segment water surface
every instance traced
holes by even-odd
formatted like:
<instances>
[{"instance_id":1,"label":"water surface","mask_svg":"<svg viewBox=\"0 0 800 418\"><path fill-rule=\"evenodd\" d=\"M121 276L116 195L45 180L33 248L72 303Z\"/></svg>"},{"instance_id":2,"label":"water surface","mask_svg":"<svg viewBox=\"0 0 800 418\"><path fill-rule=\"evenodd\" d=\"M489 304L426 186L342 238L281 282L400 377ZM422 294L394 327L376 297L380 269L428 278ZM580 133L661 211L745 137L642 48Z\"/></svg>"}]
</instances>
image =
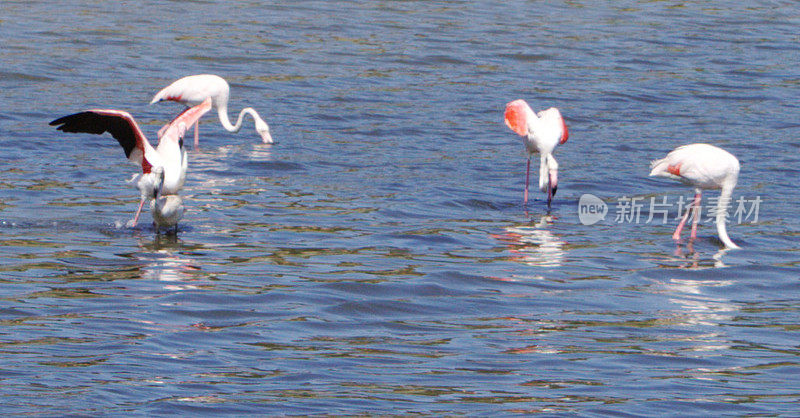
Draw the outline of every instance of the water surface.
<instances>
[{"instance_id":1,"label":"water surface","mask_svg":"<svg viewBox=\"0 0 800 418\"><path fill-rule=\"evenodd\" d=\"M0 366L2 410L16 414L489 414L553 413L661 415L796 414L800 391L798 375L798 152L798 10L792 2L537 2L383 1L246 3L149 1L137 4L63 1L0 4L0 84L4 105L0 113ZM139 193L124 181L136 171L110 136L64 135L46 124L56 117L94 107L129 110L150 137L181 108L174 104L147 105L153 94L179 76L216 72L231 82L231 111L252 105L269 122L277 145L261 145L249 122L237 135L226 132L210 114L203 119L199 149L190 149L190 170L183 195L189 208L177 236L157 235L145 221L136 229L122 228L135 209ZM742 250L722 252L713 227L704 221L692 249L671 242L677 207L665 225L644 206L639 222L615 222L620 198L688 199L693 191L677 183L647 178L649 162L680 144L710 142L733 152L743 164L734 198L762 199L757 222L732 223L727 230ZM528 207L521 205L526 155L520 140L501 123L505 102L524 97L537 110L556 105L566 117L571 139L555 151L560 165L559 189L550 212L538 190ZM578 220L578 199L589 192L610 205L606 220L588 227Z\"/></svg>"}]
</instances>

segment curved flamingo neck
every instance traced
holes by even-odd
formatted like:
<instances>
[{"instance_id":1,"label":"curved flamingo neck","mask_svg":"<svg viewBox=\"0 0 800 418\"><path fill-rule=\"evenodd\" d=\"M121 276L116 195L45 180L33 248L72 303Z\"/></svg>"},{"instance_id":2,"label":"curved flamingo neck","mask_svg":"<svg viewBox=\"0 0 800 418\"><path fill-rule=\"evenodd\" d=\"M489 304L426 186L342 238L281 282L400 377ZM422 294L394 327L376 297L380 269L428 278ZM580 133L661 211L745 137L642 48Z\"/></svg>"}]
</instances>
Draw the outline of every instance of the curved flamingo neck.
<instances>
[{"instance_id":1,"label":"curved flamingo neck","mask_svg":"<svg viewBox=\"0 0 800 418\"><path fill-rule=\"evenodd\" d=\"M223 100L218 103L217 108L220 121L225 129L230 132L238 132L242 125L245 114L249 114L255 121L262 120L256 111L252 108L248 107L241 110L235 124L231 124L228 114L227 105L227 101Z\"/></svg>"},{"instance_id":2,"label":"curved flamingo neck","mask_svg":"<svg viewBox=\"0 0 800 418\"><path fill-rule=\"evenodd\" d=\"M735 185L735 180L732 185L730 182L722 186L716 210L716 225L718 234L721 241L725 244L726 248L741 248L733 243L727 233L726 227L727 209L730 202L733 189Z\"/></svg>"}]
</instances>

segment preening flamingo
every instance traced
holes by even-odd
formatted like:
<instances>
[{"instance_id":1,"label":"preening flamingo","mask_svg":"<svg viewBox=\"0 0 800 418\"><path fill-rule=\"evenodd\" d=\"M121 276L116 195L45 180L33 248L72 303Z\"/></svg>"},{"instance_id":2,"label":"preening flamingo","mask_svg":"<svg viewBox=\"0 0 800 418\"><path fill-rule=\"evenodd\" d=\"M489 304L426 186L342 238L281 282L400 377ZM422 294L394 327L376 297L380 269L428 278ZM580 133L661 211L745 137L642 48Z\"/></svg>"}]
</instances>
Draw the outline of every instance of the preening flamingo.
<instances>
[{"instance_id":1,"label":"preening flamingo","mask_svg":"<svg viewBox=\"0 0 800 418\"><path fill-rule=\"evenodd\" d=\"M273 142L268 125L253 108L247 107L240 111L236 124L232 125L229 118L227 109L230 89L229 84L220 76L209 74L203 74L183 77L175 81L157 93L150 102L151 104L162 101L173 101L181 103L188 107L199 104L208 97L212 98L213 105L217 110L221 124L228 132L238 132L242 125L244 115L248 114L254 119L255 129L262 139L263 143L271 144ZM194 144L195 148L199 146L199 139L198 124L195 124Z\"/></svg>"},{"instance_id":2,"label":"preening flamingo","mask_svg":"<svg viewBox=\"0 0 800 418\"><path fill-rule=\"evenodd\" d=\"M536 114L524 100L520 99L511 102L506 105L504 117L506 125L523 138L524 144L528 153L524 198L524 203L527 204L529 183L530 163L532 154L539 153L541 157L540 164L539 186L540 190L547 193L547 203L549 208L557 189L558 164L553 155L555 147L566 142L569 134L565 122L557 108L549 108Z\"/></svg>"},{"instance_id":3,"label":"preening flamingo","mask_svg":"<svg viewBox=\"0 0 800 418\"><path fill-rule=\"evenodd\" d=\"M682 230L688 218L690 210L694 209L695 213L691 233L691 240L695 240L700 211L701 189L721 189L715 212L718 235L726 248L739 248L728 236L725 223L732 192L737 182L740 166L738 159L727 151L712 145L700 143L679 146L662 159L652 161L650 176L664 177L678 180L695 188L695 196L694 200L687 209L673 235L673 239L678 241Z\"/></svg>"},{"instance_id":4,"label":"preening flamingo","mask_svg":"<svg viewBox=\"0 0 800 418\"><path fill-rule=\"evenodd\" d=\"M163 133L156 148L152 147L132 116L128 112L108 109L93 109L58 118L49 123L63 132L101 134L108 132L116 139L123 148L129 161L141 167L142 172L132 179L141 194L141 200L133 219L127 225L131 227L136 225L143 206L147 199L167 195L177 195L184 184L188 162L182 139L186 131L204 114L212 108L211 99L206 99L201 104L184 111L163 128ZM153 210L162 210L166 206L151 205ZM174 216L163 216L163 219L174 219Z\"/></svg>"}]
</instances>

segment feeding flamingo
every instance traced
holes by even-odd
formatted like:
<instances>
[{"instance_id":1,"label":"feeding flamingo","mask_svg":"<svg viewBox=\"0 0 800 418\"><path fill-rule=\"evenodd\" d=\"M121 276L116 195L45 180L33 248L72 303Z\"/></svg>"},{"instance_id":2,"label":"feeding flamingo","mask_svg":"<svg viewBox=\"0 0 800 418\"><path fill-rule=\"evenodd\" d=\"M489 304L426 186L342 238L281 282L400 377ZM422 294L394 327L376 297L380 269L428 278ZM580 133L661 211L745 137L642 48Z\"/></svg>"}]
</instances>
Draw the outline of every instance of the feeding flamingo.
<instances>
[{"instance_id":1,"label":"feeding flamingo","mask_svg":"<svg viewBox=\"0 0 800 418\"><path fill-rule=\"evenodd\" d=\"M186 131L204 114L212 108L211 99L207 99L199 105L185 110L162 129L165 133L160 137L157 148L153 148L131 115L125 111L106 109L93 109L58 118L49 123L63 132L101 134L108 132L116 139L123 148L129 161L141 167L142 172L132 178L141 194L141 200L133 219L127 225L133 228L137 223L144 203L148 198L156 199L160 196L177 194L184 184L188 162L182 138ZM167 206L155 204L150 206L154 211L168 208L173 211L174 204ZM166 219L174 219L173 215L162 217Z\"/></svg>"},{"instance_id":2,"label":"feeding flamingo","mask_svg":"<svg viewBox=\"0 0 800 418\"><path fill-rule=\"evenodd\" d=\"M695 240L700 211L701 189L722 189L715 210L717 231L720 239L726 247L732 249L739 248L728 236L725 223L728 205L731 199L732 192L737 182L740 166L738 159L727 151L712 145L700 143L679 146L664 158L652 162L650 176L664 177L678 180L695 188L695 199L687 208L686 213L682 218L672 237L676 241L680 240L680 235L689 215L690 210L694 209L695 213L691 233L691 240Z\"/></svg>"},{"instance_id":3,"label":"feeding flamingo","mask_svg":"<svg viewBox=\"0 0 800 418\"><path fill-rule=\"evenodd\" d=\"M558 164L553 155L555 147L566 142L569 134L565 122L557 108L550 108L536 114L524 100L520 99L511 102L506 105L504 117L506 125L523 138L524 144L528 153L524 199L524 203L527 204L529 183L530 163L532 154L539 153L541 157L540 164L539 186L540 190L547 193L547 203L549 208L557 189Z\"/></svg>"},{"instance_id":4,"label":"feeding flamingo","mask_svg":"<svg viewBox=\"0 0 800 418\"><path fill-rule=\"evenodd\" d=\"M273 142L268 125L253 108L247 107L240 111L236 124L232 125L229 118L227 109L230 89L229 84L220 76L209 74L202 74L183 77L175 81L157 93L150 102L151 104L162 101L173 101L181 103L188 107L199 104L208 97L212 98L213 106L217 109L219 119L223 127L229 132L238 132L242 125L244 115L249 114L254 120L255 129L262 139L263 143L271 144ZM196 149L199 145L199 139L198 124L195 124L194 143Z\"/></svg>"},{"instance_id":5,"label":"feeding flamingo","mask_svg":"<svg viewBox=\"0 0 800 418\"><path fill-rule=\"evenodd\" d=\"M177 233L177 224L182 218L185 212L185 208L181 197L177 194L159 195L150 202L151 210L156 228L169 228L174 227Z\"/></svg>"}]
</instances>

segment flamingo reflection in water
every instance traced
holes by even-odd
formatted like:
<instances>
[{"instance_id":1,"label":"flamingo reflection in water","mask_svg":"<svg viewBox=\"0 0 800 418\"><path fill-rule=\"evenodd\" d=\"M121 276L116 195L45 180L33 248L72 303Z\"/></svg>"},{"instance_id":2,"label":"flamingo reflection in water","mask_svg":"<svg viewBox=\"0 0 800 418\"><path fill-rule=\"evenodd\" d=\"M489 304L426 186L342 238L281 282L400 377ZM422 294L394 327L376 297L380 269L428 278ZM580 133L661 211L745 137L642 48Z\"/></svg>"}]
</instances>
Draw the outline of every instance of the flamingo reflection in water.
<instances>
[{"instance_id":1,"label":"flamingo reflection in water","mask_svg":"<svg viewBox=\"0 0 800 418\"><path fill-rule=\"evenodd\" d=\"M563 265L565 257L564 243L546 227L553 223L554 216L544 214L539 221L530 225L519 225L506 227L504 234L495 235L495 238L508 244L513 260L532 266L551 267L558 267Z\"/></svg>"},{"instance_id":2,"label":"flamingo reflection in water","mask_svg":"<svg viewBox=\"0 0 800 418\"><path fill-rule=\"evenodd\" d=\"M143 263L141 267L142 278L157 282L163 283L163 289L172 291L195 290L202 287L198 282L197 274L201 269L194 264L192 259L185 256L186 251L181 251L191 247L179 239L177 235L156 235L152 241L140 240L139 247L143 250L136 254L136 258Z\"/></svg>"}]
</instances>

